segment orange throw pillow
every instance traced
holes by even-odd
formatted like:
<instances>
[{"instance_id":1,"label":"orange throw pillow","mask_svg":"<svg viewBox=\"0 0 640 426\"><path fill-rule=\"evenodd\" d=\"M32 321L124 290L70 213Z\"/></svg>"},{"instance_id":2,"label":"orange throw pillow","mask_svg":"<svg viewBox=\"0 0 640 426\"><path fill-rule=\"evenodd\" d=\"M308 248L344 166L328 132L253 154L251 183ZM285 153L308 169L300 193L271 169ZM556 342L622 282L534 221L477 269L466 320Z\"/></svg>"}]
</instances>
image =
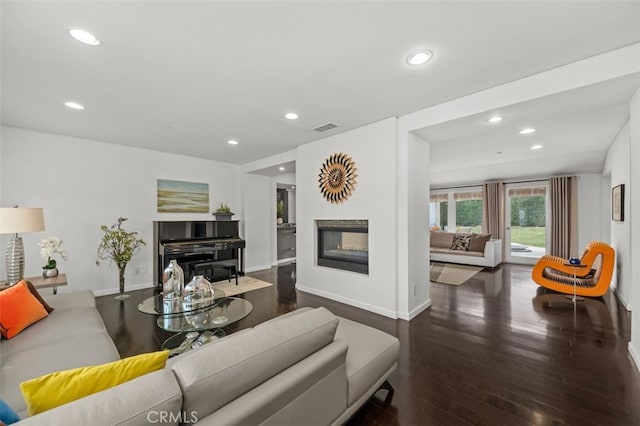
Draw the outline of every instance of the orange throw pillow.
<instances>
[{"instance_id":1,"label":"orange throw pillow","mask_svg":"<svg viewBox=\"0 0 640 426\"><path fill-rule=\"evenodd\" d=\"M5 338L9 339L15 336L30 325L49 315L41 303L33 296L25 282L22 281L17 284L1 292L0 293L0 331Z\"/></svg>"},{"instance_id":2,"label":"orange throw pillow","mask_svg":"<svg viewBox=\"0 0 640 426\"><path fill-rule=\"evenodd\" d=\"M33 295L35 297L36 297L43 306L48 313L54 312L54 308L47 304L46 302L39 293L33 284L29 281L23 279L19 282L25 282L28 288ZM8 286L0 288L0 292L10 288L12 287Z\"/></svg>"},{"instance_id":3,"label":"orange throw pillow","mask_svg":"<svg viewBox=\"0 0 640 426\"><path fill-rule=\"evenodd\" d=\"M35 287L31 282L26 280L21 280L25 282L29 290L34 297L40 302L47 312L48 313L49 313L53 312L54 308L47 304L46 302L39 293Z\"/></svg>"}]
</instances>

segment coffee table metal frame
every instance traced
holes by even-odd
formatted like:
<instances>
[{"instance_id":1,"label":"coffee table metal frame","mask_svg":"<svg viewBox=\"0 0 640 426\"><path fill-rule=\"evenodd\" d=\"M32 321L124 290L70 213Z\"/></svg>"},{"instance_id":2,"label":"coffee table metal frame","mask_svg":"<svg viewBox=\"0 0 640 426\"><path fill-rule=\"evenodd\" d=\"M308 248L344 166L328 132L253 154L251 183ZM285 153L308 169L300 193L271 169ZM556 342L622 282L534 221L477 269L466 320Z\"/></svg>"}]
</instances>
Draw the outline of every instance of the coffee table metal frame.
<instances>
[{"instance_id":1,"label":"coffee table metal frame","mask_svg":"<svg viewBox=\"0 0 640 426\"><path fill-rule=\"evenodd\" d=\"M164 341L160 348L171 350L170 356L174 356L218 338L226 335L223 328L243 319L251 312L253 307L251 303L243 298L233 297L226 297L223 291L214 288L214 299L206 300L199 304L186 303L181 299L169 299L165 300L162 294L156 295L148 298L138 305L138 310L143 313L157 316L156 323L159 328L171 332L177 333ZM183 345L186 339L190 340L189 345Z\"/></svg>"}]
</instances>

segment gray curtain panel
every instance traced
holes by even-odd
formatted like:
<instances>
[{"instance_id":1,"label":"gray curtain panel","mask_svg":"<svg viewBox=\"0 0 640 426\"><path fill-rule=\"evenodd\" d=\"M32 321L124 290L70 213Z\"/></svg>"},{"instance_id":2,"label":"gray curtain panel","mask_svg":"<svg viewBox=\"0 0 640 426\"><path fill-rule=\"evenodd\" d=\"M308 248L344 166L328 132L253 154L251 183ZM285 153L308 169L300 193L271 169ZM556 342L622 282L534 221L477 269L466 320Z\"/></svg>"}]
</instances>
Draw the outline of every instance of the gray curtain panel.
<instances>
[{"instance_id":1,"label":"gray curtain panel","mask_svg":"<svg viewBox=\"0 0 640 426\"><path fill-rule=\"evenodd\" d=\"M496 239L500 239L503 241L502 248L503 260L504 258L504 242L505 224L504 220L505 216L505 201L504 184L500 182L483 183L482 189L483 195L483 232L491 234L491 238Z\"/></svg>"},{"instance_id":2,"label":"gray curtain panel","mask_svg":"<svg viewBox=\"0 0 640 426\"><path fill-rule=\"evenodd\" d=\"M567 258L577 256L577 182L575 176L569 177L554 177L550 178L550 201L551 217L550 244L549 251L551 255Z\"/></svg>"}]
</instances>

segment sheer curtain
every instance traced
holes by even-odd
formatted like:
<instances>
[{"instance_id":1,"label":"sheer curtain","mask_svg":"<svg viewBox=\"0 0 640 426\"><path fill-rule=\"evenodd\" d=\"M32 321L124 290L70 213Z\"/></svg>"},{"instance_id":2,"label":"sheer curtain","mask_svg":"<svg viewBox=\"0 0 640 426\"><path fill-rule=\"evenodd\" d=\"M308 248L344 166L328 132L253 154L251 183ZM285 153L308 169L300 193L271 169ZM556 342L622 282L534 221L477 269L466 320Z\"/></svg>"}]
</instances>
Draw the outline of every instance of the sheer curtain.
<instances>
[{"instance_id":1,"label":"sheer curtain","mask_svg":"<svg viewBox=\"0 0 640 426\"><path fill-rule=\"evenodd\" d=\"M577 256L577 181L575 176L569 177L554 177L550 178L550 201L551 215L550 250L550 254L564 258L568 258L572 256Z\"/></svg>"},{"instance_id":2,"label":"sheer curtain","mask_svg":"<svg viewBox=\"0 0 640 426\"><path fill-rule=\"evenodd\" d=\"M483 201L483 231L491 234L493 239L502 239L502 244L503 260L504 258L504 241L505 225L504 221L505 215L505 205L504 184L500 182L483 183L482 189Z\"/></svg>"}]
</instances>

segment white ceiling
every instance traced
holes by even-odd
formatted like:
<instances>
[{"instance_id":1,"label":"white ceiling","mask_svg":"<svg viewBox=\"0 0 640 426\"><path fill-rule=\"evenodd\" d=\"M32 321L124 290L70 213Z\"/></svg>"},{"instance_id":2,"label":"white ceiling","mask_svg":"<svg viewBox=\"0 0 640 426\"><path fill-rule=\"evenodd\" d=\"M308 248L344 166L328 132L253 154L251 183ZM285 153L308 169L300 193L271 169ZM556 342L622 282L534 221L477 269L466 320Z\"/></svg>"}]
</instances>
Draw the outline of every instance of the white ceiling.
<instances>
[{"instance_id":1,"label":"white ceiling","mask_svg":"<svg viewBox=\"0 0 640 426\"><path fill-rule=\"evenodd\" d=\"M1 21L2 73L2 124L242 164L289 150L301 144L380 120L414 111L640 41L640 3L603 1L505 2L222 2L3 1ZM571 156L586 164L601 163L604 144L611 142L612 129L625 113L614 105L622 98L616 98L604 106L607 126L595 126L583 132L569 125L588 122L599 113L592 109L563 111L568 122L541 115L539 137L552 146L550 124L558 136L563 127L576 134L563 140L583 139L584 133L596 133L601 139L589 139L589 151ZM498 138L471 129L467 121L424 130L424 136L435 141L436 154L446 142L470 147L473 143L464 135L476 138L477 152L492 152L504 140L514 118L535 117L540 108L547 109L555 103L541 101L543 106L517 106L498 130L506 132ZM104 43L99 47L85 47L67 36L65 30L72 25L93 31ZM424 67L410 68L403 63L408 52L425 47L434 51L434 59ZM67 110L61 103L69 98L85 104L85 112ZM339 128L321 134L311 130L332 121ZM501 161L517 163L518 158L505 148ZM291 110L301 115L297 121L287 121L282 115ZM241 143L234 147L225 142L232 137ZM486 158L482 167L495 167L495 163ZM441 164L437 164L433 174L443 173Z\"/></svg>"},{"instance_id":2,"label":"white ceiling","mask_svg":"<svg viewBox=\"0 0 640 426\"><path fill-rule=\"evenodd\" d=\"M596 173L601 171L608 148L629 118L629 102L631 97L640 87L640 73L514 105L501 109L470 116L425 128L414 132L431 143L431 182L432 186L479 182L488 180L544 176L573 173ZM518 131L528 127L535 128L537 132L521 136ZM486 120L496 114L504 118L493 125ZM531 151L531 146L540 144L544 148Z\"/></svg>"}]
</instances>

